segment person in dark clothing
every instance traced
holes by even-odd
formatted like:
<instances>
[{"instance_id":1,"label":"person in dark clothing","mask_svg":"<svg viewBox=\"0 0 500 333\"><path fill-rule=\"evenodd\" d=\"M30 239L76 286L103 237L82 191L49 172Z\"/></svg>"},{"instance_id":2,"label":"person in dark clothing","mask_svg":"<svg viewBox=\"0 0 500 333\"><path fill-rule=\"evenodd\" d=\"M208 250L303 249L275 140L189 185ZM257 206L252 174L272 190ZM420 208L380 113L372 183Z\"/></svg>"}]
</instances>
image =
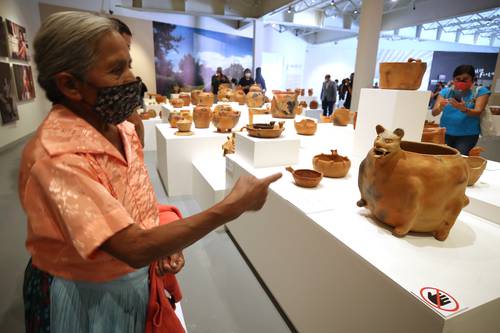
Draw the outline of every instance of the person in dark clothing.
<instances>
[{"instance_id":1,"label":"person in dark clothing","mask_svg":"<svg viewBox=\"0 0 500 333\"><path fill-rule=\"evenodd\" d=\"M250 86L254 84L255 82L253 78L251 76L251 70L247 68L247 69L244 70L244 76L240 79L239 84L243 89L246 95L249 92Z\"/></svg>"},{"instance_id":2,"label":"person in dark clothing","mask_svg":"<svg viewBox=\"0 0 500 333\"><path fill-rule=\"evenodd\" d=\"M350 109L351 105L352 93L353 87L354 73L351 73L349 82L346 85L346 93L347 95L344 103L344 107L348 109Z\"/></svg>"},{"instance_id":3,"label":"person in dark clothing","mask_svg":"<svg viewBox=\"0 0 500 333\"><path fill-rule=\"evenodd\" d=\"M230 82L227 76L223 74L222 69L221 67L218 67L216 71L216 74L212 76L211 83L212 89L212 93L214 93L214 95L217 95L219 88L220 84L223 83L230 83Z\"/></svg>"},{"instance_id":4,"label":"person in dark clothing","mask_svg":"<svg viewBox=\"0 0 500 333\"><path fill-rule=\"evenodd\" d=\"M233 79L232 77L231 82L232 89L234 89L238 86L238 82L234 77Z\"/></svg>"},{"instance_id":5,"label":"person in dark clothing","mask_svg":"<svg viewBox=\"0 0 500 333\"><path fill-rule=\"evenodd\" d=\"M144 98L145 94L148 90L146 85L145 84L139 76L137 76L136 79L141 82L141 88L140 94L142 106L143 109L145 110Z\"/></svg>"},{"instance_id":6,"label":"person in dark clothing","mask_svg":"<svg viewBox=\"0 0 500 333\"><path fill-rule=\"evenodd\" d=\"M323 116L330 116L333 112L333 107L336 101L337 89L336 83L333 81L331 81L331 75L327 74L323 83L321 94L320 98L322 102Z\"/></svg>"},{"instance_id":7,"label":"person in dark clothing","mask_svg":"<svg viewBox=\"0 0 500 333\"><path fill-rule=\"evenodd\" d=\"M257 67L256 70L256 72L255 83L258 84L262 89L264 93L266 90L266 84L261 72L261 67Z\"/></svg>"}]
</instances>

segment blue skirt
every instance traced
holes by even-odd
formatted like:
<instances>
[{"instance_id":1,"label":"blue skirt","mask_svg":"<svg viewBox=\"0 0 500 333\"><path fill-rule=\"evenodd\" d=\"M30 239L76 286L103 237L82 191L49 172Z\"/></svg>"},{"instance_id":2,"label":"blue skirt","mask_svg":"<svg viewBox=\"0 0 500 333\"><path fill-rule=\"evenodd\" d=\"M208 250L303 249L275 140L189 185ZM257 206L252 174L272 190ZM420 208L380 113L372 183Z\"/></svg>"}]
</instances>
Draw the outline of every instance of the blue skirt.
<instances>
[{"instance_id":1,"label":"blue skirt","mask_svg":"<svg viewBox=\"0 0 500 333\"><path fill-rule=\"evenodd\" d=\"M52 280L50 291L50 333L132 333L144 333L149 296L148 273L148 266L109 282L100 283L73 281L57 277Z\"/></svg>"}]
</instances>

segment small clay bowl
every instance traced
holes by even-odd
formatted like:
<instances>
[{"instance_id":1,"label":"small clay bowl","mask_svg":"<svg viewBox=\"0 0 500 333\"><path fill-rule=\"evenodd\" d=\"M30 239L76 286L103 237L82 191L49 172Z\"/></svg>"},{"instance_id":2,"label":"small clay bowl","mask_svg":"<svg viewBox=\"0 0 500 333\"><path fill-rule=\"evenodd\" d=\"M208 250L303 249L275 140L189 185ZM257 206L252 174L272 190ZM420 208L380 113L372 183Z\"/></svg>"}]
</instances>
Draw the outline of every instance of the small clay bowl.
<instances>
[{"instance_id":1,"label":"small clay bowl","mask_svg":"<svg viewBox=\"0 0 500 333\"><path fill-rule=\"evenodd\" d=\"M314 135L317 129L317 122L311 119L304 119L299 122L294 122L294 124L297 134L302 135L306 135L311 136L309 135Z\"/></svg>"},{"instance_id":2,"label":"small clay bowl","mask_svg":"<svg viewBox=\"0 0 500 333\"><path fill-rule=\"evenodd\" d=\"M469 169L469 173L468 186L472 186L478 181L485 169L487 164L487 160L479 156L470 156L465 158Z\"/></svg>"},{"instance_id":3,"label":"small clay bowl","mask_svg":"<svg viewBox=\"0 0 500 333\"><path fill-rule=\"evenodd\" d=\"M336 150L332 150L330 154L321 154L314 156L313 161L313 166L314 170L323 173L325 177L332 178L342 178L346 176L349 170L351 165L351 161L347 157L339 155Z\"/></svg>"},{"instance_id":4,"label":"small clay bowl","mask_svg":"<svg viewBox=\"0 0 500 333\"><path fill-rule=\"evenodd\" d=\"M180 133L181 132L188 132L191 130L192 122L187 120L181 120L177 122L177 127Z\"/></svg>"},{"instance_id":5,"label":"small clay bowl","mask_svg":"<svg viewBox=\"0 0 500 333\"><path fill-rule=\"evenodd\" d=\"M292 173L296 185L301 187L308 188L312 188L317 187L323 178L323 174L314 170L307 169L303 169L295 170L291 167L287 167L286 170Z\"/></svg>"}]
</instances>

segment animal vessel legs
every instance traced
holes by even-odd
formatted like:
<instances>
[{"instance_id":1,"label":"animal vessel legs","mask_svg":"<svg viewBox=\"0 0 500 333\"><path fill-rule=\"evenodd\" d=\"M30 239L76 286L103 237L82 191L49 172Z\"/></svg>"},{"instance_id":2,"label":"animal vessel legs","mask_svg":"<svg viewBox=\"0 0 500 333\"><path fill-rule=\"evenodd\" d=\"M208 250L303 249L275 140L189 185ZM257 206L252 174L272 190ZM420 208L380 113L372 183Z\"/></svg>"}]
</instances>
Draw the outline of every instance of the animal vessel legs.
<instances>
[{"instance_id":1,"label":"animal vessel legs","mask_svg":"<svg viewBox=\"0 0 500 333\"><path fill-rule=\"evenodd\" d=\"M433 232L433 236L440 241L444 241L448 237L449 233L455 222L462 209L463 205L463 201L459 201L461 202L456 202L449 207L447 215L444 220L440 228Z\"/></svg>"}]
</instances>

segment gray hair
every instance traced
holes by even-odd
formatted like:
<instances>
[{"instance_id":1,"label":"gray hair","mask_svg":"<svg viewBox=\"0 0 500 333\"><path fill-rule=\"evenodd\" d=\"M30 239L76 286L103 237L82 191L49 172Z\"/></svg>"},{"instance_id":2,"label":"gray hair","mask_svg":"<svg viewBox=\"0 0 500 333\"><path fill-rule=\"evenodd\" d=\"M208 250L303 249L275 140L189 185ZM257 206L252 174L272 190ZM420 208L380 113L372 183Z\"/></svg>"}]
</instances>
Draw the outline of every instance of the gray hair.
<instances>
[{"instance_id":1,"label":"gray hair","mask_svg":"<svg viewBox=\"0 0 500 333\"><path fill-rule=\"evenodd\" d=\"M95 62L97 54L96 44L105 34L116 30L116 24L107 18L89 13L69 11L51 14L42 24L34 40L35 61L38 71L38 82L45 91L49 100L55 103L60 102L64 97L57 87L54 78L56 74L64 71L72 74L78 78L84 80L87 72Z\"/></svg>"}]
</instances>

